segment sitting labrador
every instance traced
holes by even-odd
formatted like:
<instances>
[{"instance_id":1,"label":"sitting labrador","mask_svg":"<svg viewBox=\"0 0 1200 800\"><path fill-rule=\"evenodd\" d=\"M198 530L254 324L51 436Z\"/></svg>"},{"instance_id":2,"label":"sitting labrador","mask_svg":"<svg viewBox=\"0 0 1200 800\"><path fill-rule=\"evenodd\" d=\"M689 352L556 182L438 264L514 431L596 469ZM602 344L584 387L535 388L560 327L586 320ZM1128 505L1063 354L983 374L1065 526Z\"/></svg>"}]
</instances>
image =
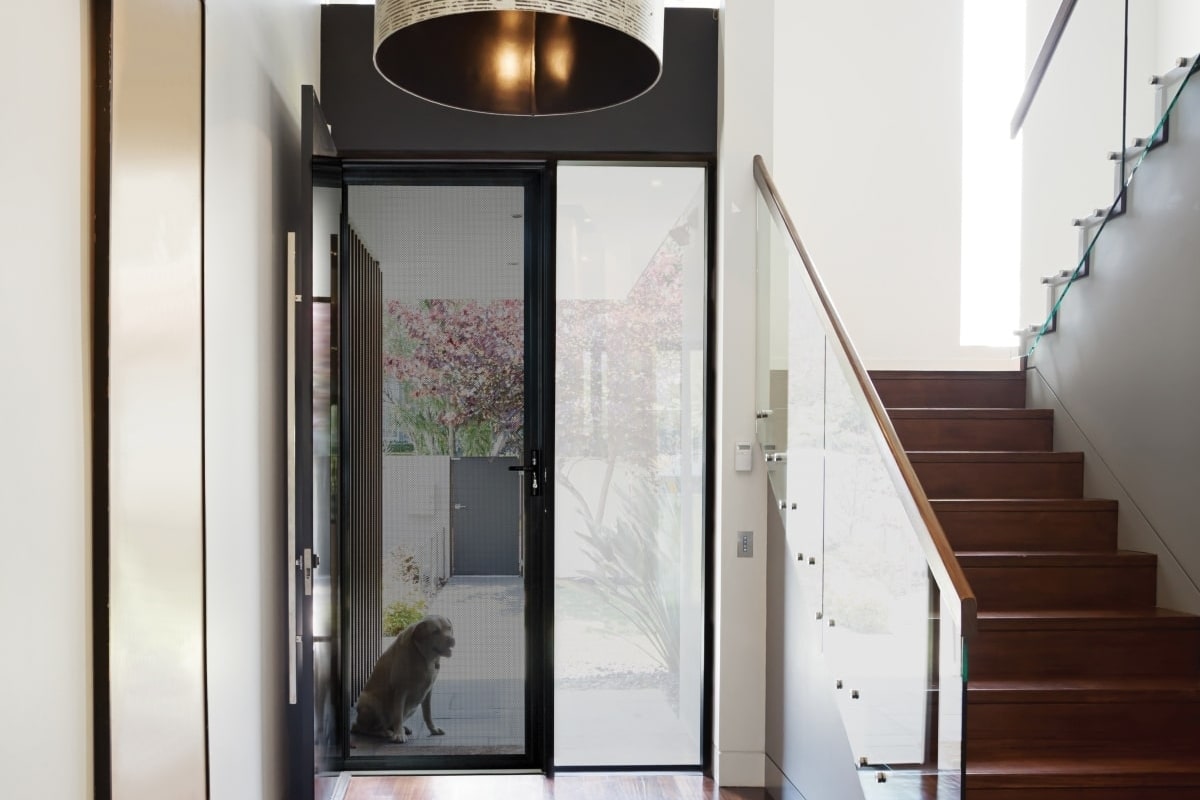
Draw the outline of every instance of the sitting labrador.
<instances>
[{"instance_id":1,"label":"sitting labrador","mask_svg":"<svg viewBox=\"0 0 1200 800\"><path fill-rule=\"evenodd\" d=\"M425 723L431 735L443 735L444 731L433 724L431 713L430 692L439 673L441 658L450 656L455 643L451 622L444 616L430 615L404 629L378 660L357 702L357 718L351 730L356 733L386 738L402 744L412 732L404 723L420 704Z\"/></svg>"}]
</instances>

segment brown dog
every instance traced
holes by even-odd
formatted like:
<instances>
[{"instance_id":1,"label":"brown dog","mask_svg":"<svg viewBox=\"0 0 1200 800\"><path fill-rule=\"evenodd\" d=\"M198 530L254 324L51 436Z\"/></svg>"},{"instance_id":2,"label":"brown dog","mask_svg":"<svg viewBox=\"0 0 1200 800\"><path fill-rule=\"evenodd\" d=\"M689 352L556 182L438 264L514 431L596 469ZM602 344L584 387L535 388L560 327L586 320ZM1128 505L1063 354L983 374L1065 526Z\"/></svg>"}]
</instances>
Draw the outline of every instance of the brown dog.
<instances>
[{"instance_id":1,"label":"brown dog","mask_svg":"<svg viewBox=\"0 0 1200 800\"><path fill-rule=\"evenodd\" d=\"M403 743L412 732L404 723L420 704L424 721L431 735L441 735L445 732L433 724L430 700L431 690L440 670L440 659L451 655L455 642L451 622L443 616L430 615L404 629L378 660L357 702L357 718L351 730L356 733L387 738L394 742Z\"/></svg>"}]
</instances>

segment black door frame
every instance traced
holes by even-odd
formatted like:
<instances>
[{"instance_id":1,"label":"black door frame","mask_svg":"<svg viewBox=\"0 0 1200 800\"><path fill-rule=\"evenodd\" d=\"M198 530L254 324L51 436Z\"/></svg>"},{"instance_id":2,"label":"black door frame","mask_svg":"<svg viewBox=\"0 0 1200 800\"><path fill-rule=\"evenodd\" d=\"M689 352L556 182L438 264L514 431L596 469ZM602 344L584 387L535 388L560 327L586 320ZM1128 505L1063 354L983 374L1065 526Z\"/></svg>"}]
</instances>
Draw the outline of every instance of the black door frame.
<instances>
[{"instance_id":1,"label":"black door frame","mask_svg":"<svg viewBox=\"0 0 1200 800\"><path fill-rule=\"evenodd\" d=\"M707 251L704 413L706 434L703 538L704 625L700 772L712 775L715 554L714 550L716 398L716 159L686 154L531 154L485 161L447 159L396 160L347 154L323 167L329 176L336 174L343 186L343 235L349 185L526 185L526 366L529 376L526 408L526 443L541 443L543 494L539 497L526 497L528 529L525 533L527 607L527 659L526 754L519 756L409 756L401 759L371 756L347 756L337 767L349 771L460 772L504 771L554 773L553 606L554 545L552 528L554 484L545 465L553 464L554 420L553 413L555 260L558 163L600 163L617 165L687 164L705 167ZM697 765L647 765L604 767L605 772L694 770ZM348 720L343 712L341 723L342 751L348 754ZM582 768L557 768L563 772L587 770ZM342 624L342 650L347 635Z\"/></svg>"}]
</instances>

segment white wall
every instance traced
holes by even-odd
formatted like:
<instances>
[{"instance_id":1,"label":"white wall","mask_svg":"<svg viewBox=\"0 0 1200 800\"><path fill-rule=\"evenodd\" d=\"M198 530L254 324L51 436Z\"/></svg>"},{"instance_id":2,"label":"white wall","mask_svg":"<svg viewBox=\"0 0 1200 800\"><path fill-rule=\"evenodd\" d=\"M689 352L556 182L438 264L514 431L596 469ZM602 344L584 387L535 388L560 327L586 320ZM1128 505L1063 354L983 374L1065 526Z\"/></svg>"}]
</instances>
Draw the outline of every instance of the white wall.
<instances>
[{"instance_id":1,"label":"white wall","mask_svg":"<svg viewBox=\"0 0 1200 800\"><path fill-rule=\"evenodd\" d=\"M206 5L205 338L207 645L211 798L281 798L284 772L285 642L285 592L284 338L286 228L296 220L299 165L299 101L301 84L319 82L319 7L314 0L208 0Z\"/></svg>"},{"instance_id":2,"label":"white wall","mask_svg":"<svg viewBox=\"0 0 1200 800\"><path fill-rule=\"evenodd\" d=\"M772 150L772 29L775 3L770 0L722 2L720 25L718 179L717 318L717 459L710 473L716 482L715 676L714 775L720 785L762 786L764 781L765 691L765 607L766 481L760 452L753 473L734 472L734 443L755 441L754 399L756 194L751 165L755 153L770 159ZM735 559L735 539L739 530L755 531L759 545L755 559Z\"/></svg>"},{"instance_id":3,"label":"white wall","mask_svg":"<svg viewBox=\"0 0 1200 800\"><path fill-rule=\"evenodd\" d=\"M1124 0L1094 0L1077 5L1026 119L1023 134L1021 320L1025 325L1045 321L1048 295L1039 278L1076 266L1080 257L1078 235L1070 221L1112 203L1116 193L1114 167L1105 157L1122 147L1122 111L1124 16ZM1146 81L1154 68L1154 4L1132 4L1130 16L1129 122L1126 140L1149 134L1153 127L1153 93ZM1058 5L1032 0L1027 5L1027 64L1032 67Z\"/></svg>"},{"instance_id":4,"label":"white wall","mask_svg":"<svg viewBox=\"0 0 1200 800\"><path fill-rule=\"evenodd\" d=\"M5 421L4 456L0 461L0 504L4 508L3 539L7 566L0 588L6 657L0 658L0 706L6 723L0 733L0 765L6 797L86 798L91 796L91 687L90 372L90 61L88 2L0 3L0 94L3 98L4 139L0 161L6 189L0 196L0 238L5 244L0 295L0 370L6 386L0 394L0 418Z\"/></svg>"},{"instance_id":5,"label":"white wall","mask_svg":"<svg viewBox=\"0 0 1200 800\"><path fill-rule=\"evenodd\" d=\"M1161 72L1173 65L1176 58L1184 56L1193 56L1200 52L1200 4L1192 0L1158 0L1157 5L1158 11L1156 49L1158 60L1154 69Z\"/></svg>"},{"instance_id":6,"label":"white wall","mask_svg":"<svg viewBox=\"0 0 1200 800\"><path fill-rule=\"evenodd\" d=\"M414 588L397 579L398 559L410 554L420 566L422 577L428 576L436 589L436 581L449 577L450 557L450 456L392 455L384 454L382 458L383 479L382 524L383 609L395 602L413 599L409 596Z\"/></svg>"},{"instance_id":7,"label":"white wall","mask_svg":"<svg viewBox=\"0 0 1200 800\"><path fill-rule=\"evenodd\" d=\"M962 12L958 0L924 0L901 4L872 0L851 3L776 3L775 159L770 166L798 228L863 359L869 368L1013 368L1010 349L959 346L959 314L962 153ZM1115 191L1113 167L1105 156L1121 144L1123 0L1096 0L1078 5L1024 126L1021 230L996 227L996 239L1021 236L1020 323L1044 321L1048 301L1039 278L1077 264L1078 236L1070 221L1112 201ZM1135 3L1130 11L1129 112L1127 139L1148 134L1154 126L1153 94L1144 79L1169 67L1176 56L1200 49L1200 5L1186 0ZM1027 0L1026 62L1032 67L1059 4L1055 0ZM1015 108L1016 97L995 100Z\"/></svg>"},{"instance_id":8,"label":"white wall","mask_svg":"<svg viewBox=\"0 0 1200 800\"><path fill-rule=\"evenodd\" d=\"M962 13L960 0L918 0L903 3L865 0L851 3L776 2L775 45L775 157L769 165L796 225L862 358L869 368L1011 367L1008 350L959 346L962 95Z\"/></svg>"}]
</instances>

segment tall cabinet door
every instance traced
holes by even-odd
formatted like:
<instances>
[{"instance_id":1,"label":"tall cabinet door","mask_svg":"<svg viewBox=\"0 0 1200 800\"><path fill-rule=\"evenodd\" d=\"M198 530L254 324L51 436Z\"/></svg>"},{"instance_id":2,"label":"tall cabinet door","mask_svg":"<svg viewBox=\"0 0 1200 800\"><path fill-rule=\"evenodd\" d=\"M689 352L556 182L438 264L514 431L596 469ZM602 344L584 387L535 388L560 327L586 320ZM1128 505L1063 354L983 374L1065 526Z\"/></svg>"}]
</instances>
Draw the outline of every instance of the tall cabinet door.
<instances>
[{"instance_id":1,"label":"tall cabinet door","mask_svg":"<svg viewBox=\"0 0 1200 800\"><path fill-rule=\"evenodd\" d=\"M336 410L334 392L336 305L332 292L335 285L342 189L337 152L313 87L303 86L302 97L298 219L297 230L290 235L286 304L288 385L287 406L288 512L286 562L288 581L288 663L289 797L324 799L333 795L339 777L332 771L341 752L337 694L339 664L336 597L336 506L331 502L337 473L332 440Z\"/></svg>"}]
</instances>

